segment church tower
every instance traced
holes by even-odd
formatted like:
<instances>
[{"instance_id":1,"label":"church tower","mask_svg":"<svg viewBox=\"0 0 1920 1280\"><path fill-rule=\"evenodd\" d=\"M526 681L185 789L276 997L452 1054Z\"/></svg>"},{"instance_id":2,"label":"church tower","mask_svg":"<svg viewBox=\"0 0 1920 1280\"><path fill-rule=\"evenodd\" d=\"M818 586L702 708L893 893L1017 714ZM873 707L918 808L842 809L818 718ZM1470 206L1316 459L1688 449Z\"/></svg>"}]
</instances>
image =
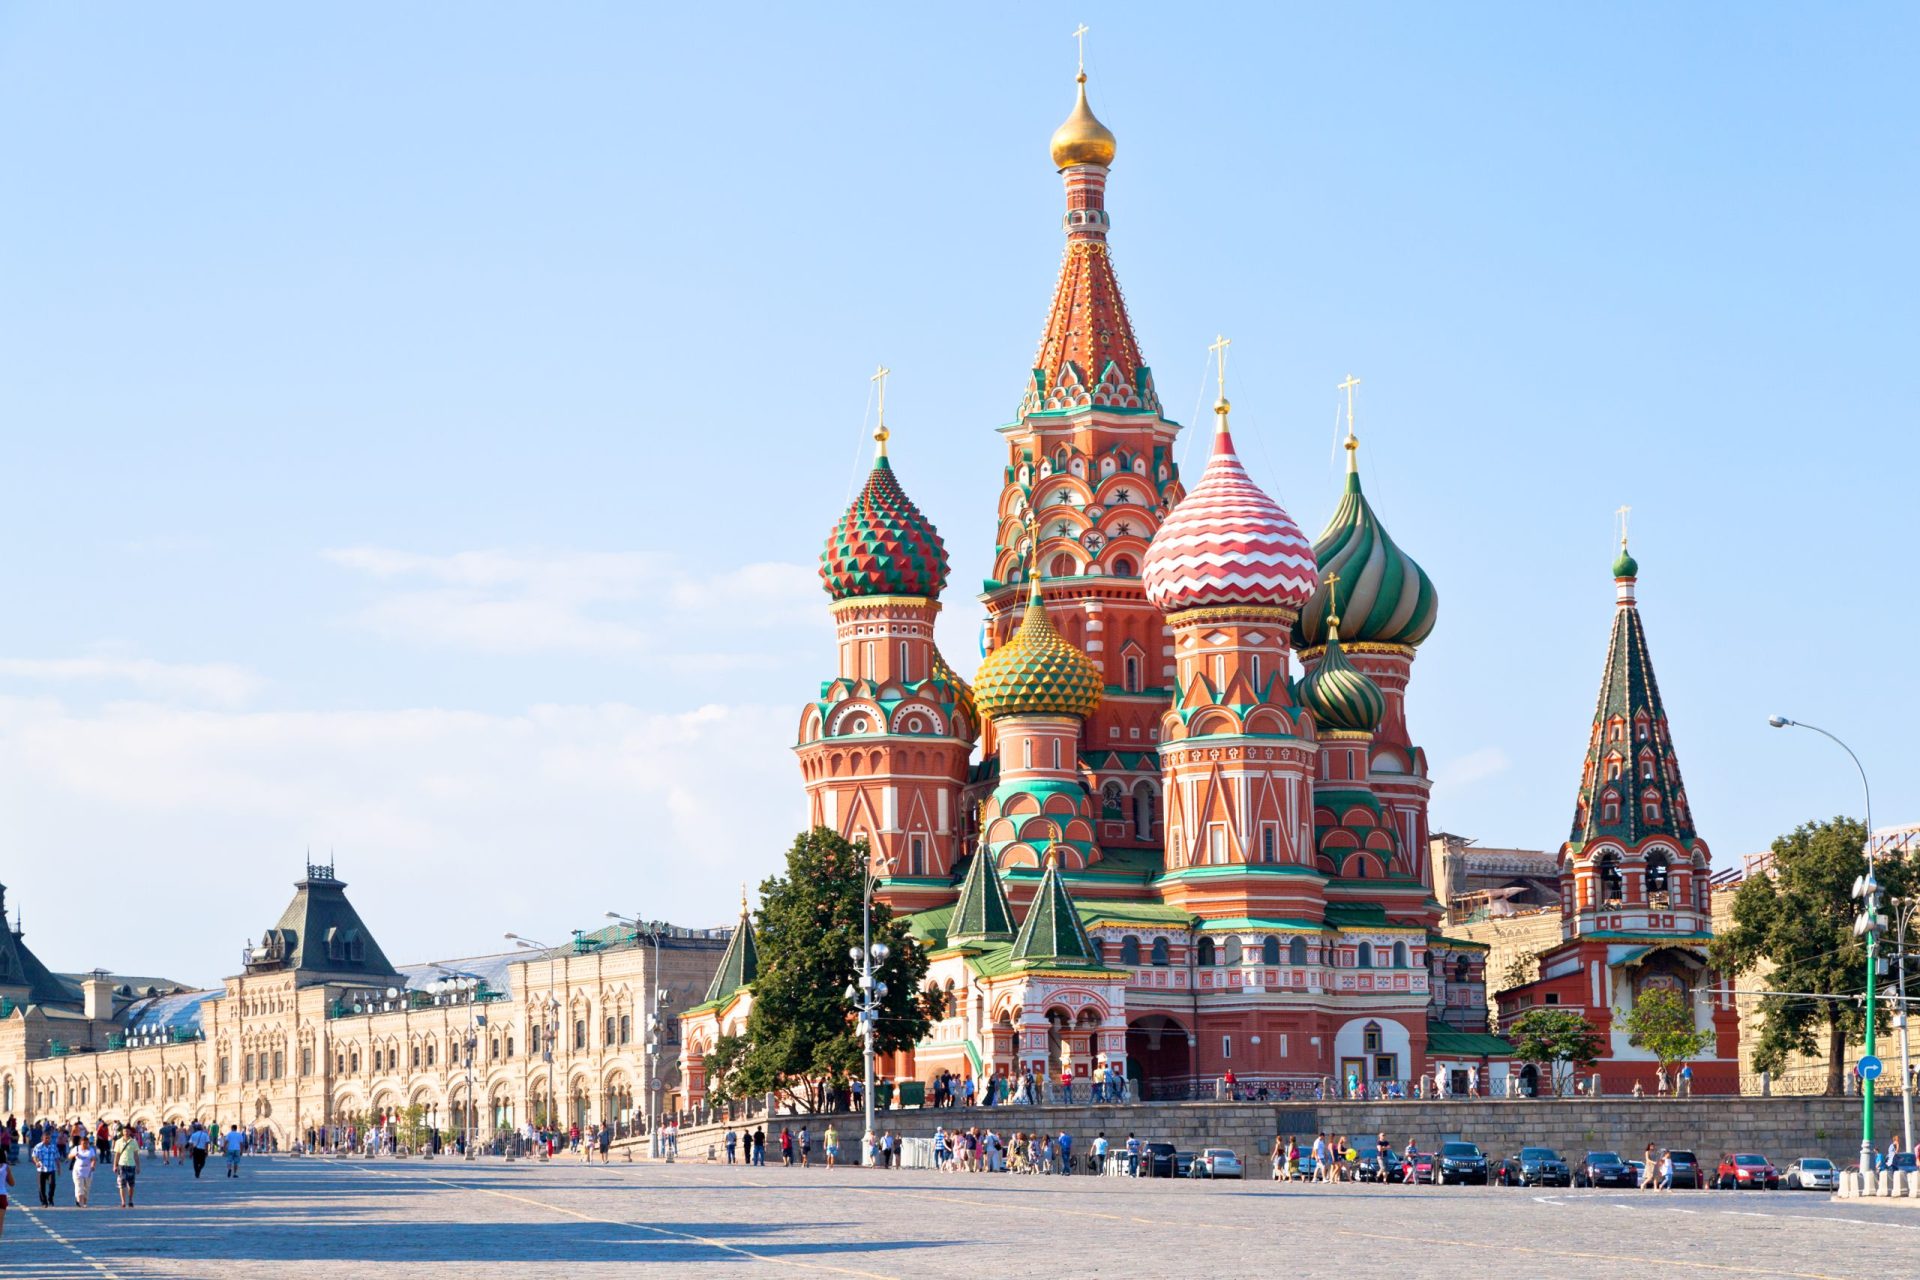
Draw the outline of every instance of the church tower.
<instances>
[{"instance_id":1,"label":"church tower","mask_svg":"<svg viewBox=\"0 0 1920 1280\"><path fill-rule=\"evenodd\" d=\"M1359 380L1349 377L1342 387L1348 394L1347 474L1345 492L1314 548L1323 583L1302 609L1293 634L1294 647L1310 670L1321 661L1329 642L1327 618L1338 609L1345 659L1379 689L1384 699L1383 715L1369 745L1370 790L1381 806L1381 820L1391 826L1396 855L1392 867L1374 873L1403 887L1367 886L1364 897L1383 902L1394 919L1433 925L1439 917L1428 856L1428 800L1431 787L1425 751L1412 742L1405 710L1405 696L1416 651L1433 630L1437 617L1437 592L1425 571L1391 539L1363 491L1358 464L1358 441L1353 430L1352 393ZM1339 821L1339 815L1326 813L1322 820ZM1338 601L1333 599L1335 577L1338 581Z\"/></svg>"},{"instance_id":2,"label":"church tower","mask_svg":"<svg viewBox=\"0 0 1920 1280\"><path fill-rule=\"evenodd\" d=\"M1165 891L1168 901L1204 917L1318 919L1322 900L1313 864L1312 788L1316 750L1313 722L1294 699L1287 644L1299 608L1318 585L1312 549L1291 517L1252 481L1236 454L1224 390L1225 339L1215 345L1223 367L1212 455L1197 485L1162 523L1145 557L1144 583L1148 599L1166 615L1176 657L1175 698L1163 715L1160 754L1166 781Z\"/></svg>"},{"instance_id":3,"label":"church tower","mask_svg":"<svg viewBox=\"0 0 1920 1280\"><path fill-rule=\"evenodd\" d=\"M983 590L988 648L1006 642L1020 624L1030 576L1037 583L1059 632L1094 662L1106 695L1082 725L1082 757L1092 774L1098 802L1098 839L1107 848L1157 849L1161 842L1157 735L1171 680L1171 655L1161 614L1147 599L1139 576L1146 550L1164 515L1182 496L1172 448L1179 426L1164 416L1152 375L1136 340L1110 255L1106 187L1116 148L1114 134L1091 113L1083 68L1073 111L1051 138L1051 156L1065 187L1065 253L1039 347L1015 421L1000 429L1007 445L993 571Z\"/></svg>"},{"instance_id":4,"label":"church tower","mask_svg":"<svg viewBox=\"0 0 1920 1280\"><path fill-rule=\"evenodd\" d=\"M948 571L947 552L936 530L904 493L887 456L883 372L875 465L863 489L828 537L819 568L837 627L838 672L802 714L796 750L808 792L810 823L868 843L881 896L897 909L916 910L950 900L952 872L962 848L960 793L979 722L970 691L948 666L935 645L934 623Z\"/></svg>"}]
</instances>

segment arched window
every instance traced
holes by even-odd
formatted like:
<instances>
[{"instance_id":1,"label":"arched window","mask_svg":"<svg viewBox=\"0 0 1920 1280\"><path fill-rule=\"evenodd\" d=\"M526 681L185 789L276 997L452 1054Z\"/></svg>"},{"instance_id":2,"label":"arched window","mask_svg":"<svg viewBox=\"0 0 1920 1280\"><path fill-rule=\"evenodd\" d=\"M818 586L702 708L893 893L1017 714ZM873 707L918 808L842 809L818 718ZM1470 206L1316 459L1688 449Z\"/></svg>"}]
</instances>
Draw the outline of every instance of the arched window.
<instances>
[{"instance_id":1,"label":"arched window","mask_svg":"<svg viewBox=\"0 0 1920 1280\"><path fill-rule=\"evenodd\" d=\"M1216 962L1216 949L1213 939L1204 936L1199 942L1198 947L1197 963L1203 966L1213 966Z\"/></svg>"},{"instance_id":2,"label":"arched window","mask_svg":"<svg viewBox=\"0 0 1920 1280\"><path fill-rule=\"evenodd\" d=\"M1116 576L1129 577L1135 574L1134 564L1128 556L1117 556L1113 562L1113 571Z\"/></svg>"},{"instance_id":3,"label":"arched window","mask_svg":"<svg viewBox=\"0 0 1920 1280\"><path fill-rule=\"evenodd\" d=\"M1373 953L1371 945L1366 942L1360 942L1357 948L1357 966L1363 968L1371 968L1373 964Z\"/></svg>"},{"instance_id":4,"label":"arched window","mask_svg":"<svg viewBox=\"0 0 1920 1280\"><path fill-rule=\"evenodd\" d=\"M1261 963L1267 966L1277 966L1280 962L1281 951L1279 941L1276 937L1269 936L1262 942Z\"/></svg>"},{"instance_id":5,"label":"arched window","mask_svg":"<svg viewBox=\"0 0 1920 1280\"><path fill-rule=\"evenodd\" d=\"M1656 850L1647 854L1646 865L1646 887L1650 899L1658 894L1663 900L1669 889L1669 864L1667 856L1664 852Z\"/></svg>"},{"instance_id":6,"label":"arched window","mask_svg":"<svg viewBox=\"0 0 1920 1280\"><path fill-rule=\"evenodd\" d=\"M1163 938L1154 938L1150 953L1150 963L1154 966L1166 966L1169 962L1169 950L1167 940Z\"/></svg>"},{"instance_id":7,"label":"arched window","mask_svg":"<svg viewBox=\"0 0 1920 1280\"><path fill-rule=\"evenodd\" d=\"M630 1015L623 1014L619 1016L618 1037L618 1042L623 1045L629 1043L631 1032L631 1020Z\"/></svg>"},{"instance_id":8,"label":"arched window","mask_svg":"<svg viewBox=\"0 0 1920 1280\"><path fill-rule=\"evenodd\" d=\"M1610 790L1604 794L1602 802L1602 822L1609 824L1617 823L1619 819L1619 799L1616 793Z\"/></svg>"},{"instance_id":9,"label":"arched window","mask_svg":"<svg viewBox=\"0 0 1920 1280\"><path fill-rule=\"evenodd\" d=\"M1617 856L1612 853L1605 853L1599 860L1599 876L1601 888L1601 906L1619 906L1624 894L1624 881L1619 868Z\"/></svg>"},{"instance_id":10,"label":"arched window","mask_svg":"<svg viewBox=\"0 0 1920 1280\"><path fill-rule=\"evenodd\" d=\"M1140 945L1137 937L1129 935L1122 939L1120 950L1120 962L1123 966L1136 967L1140 964Z\"/></svg>"},{"instance_id":11,"label":"arched window","mask_svg":"<svg viewBox=\"0 0 1920 1280\"><path fill-rule=\"evenodd\" d=\"M1304 938L1296 936L1290 940L1288 949L1289 963L1298 966L1304 966L1308 961L1308 951L1307 944Z\"/></svg>"},{"instance_id":12,"label":"arched window","mask_svg":"<svg viewBox=\"0 0 1920 1280\"><path fill-rule=\"evenodd\" d=\"M1407 946L1404 942L1395 942L1393 949L1393 967L1398 968L1409 968L1409 952Z\"/></svg>"},{"instance_id":13,"label":"arched window","mask_svg":"<svg viewBox=\"0 0 1920 1280\"><path fill-rule=\"evenodd\" d=\"M1661 820L1662 807L1657 793L1649 793L1642 798L1644 821L1650 824L1658 824Z\"/></svg>"},{"instance_id":14,"label":"arched window","mask_svg":"<svg viewBox=\"0 0 1920 1280\"><path fill-rule=\"evenodd\" d=\"M1236 936L1228 939L1223 948L1223 963L1229 966L1240 966L1244 961L1244 952L1242 943Z\"/></svg>"},{"instance_id":15,"label":"arched window","mask_svg":"<svg viewBox=\"0 0 1920 1280\"><path fill-rule=\"evenodd\" d=\"M1128 692L1139 692L1141 687L1139 661L1138 657L1134 655L1129 655L1125 658L1124 671L1124 689Z\"/></svg>"},{"instance_id":16,"label":"arched window","mask_svg":"<svg viewBox=\"0 0 1920 1280\"><path fill-rule=\"evenodd\" d=\"M1107 952L1106 947L1106 939L1095 937L1089 939L1093 949L1095 963L1105 967Z\"/></svg>"},{"instance_id":17,"label":"arched window","mask_svg":"<svg viewBox=\"0 0 1920 1280\"><path fill-rule=\"evenodd\" d=\"M1455 961L1454 976L1454 982L1465 983L1469 980L1470 970L1470 960L1463 955Z\"/></svg>"},{"instance_id":18,"label":"arched window","mask_svg":"<svg viewBox=\"0 0 1920 1280\"><path fill-rule=\"evenodd\" d=\"M1149 783L1142 781L1136 785L1133 798L1134 802L1134 822L1136 838L1143 840L1150 839L1154 805L1154 791Z\"/></svg>"}]
</instances>

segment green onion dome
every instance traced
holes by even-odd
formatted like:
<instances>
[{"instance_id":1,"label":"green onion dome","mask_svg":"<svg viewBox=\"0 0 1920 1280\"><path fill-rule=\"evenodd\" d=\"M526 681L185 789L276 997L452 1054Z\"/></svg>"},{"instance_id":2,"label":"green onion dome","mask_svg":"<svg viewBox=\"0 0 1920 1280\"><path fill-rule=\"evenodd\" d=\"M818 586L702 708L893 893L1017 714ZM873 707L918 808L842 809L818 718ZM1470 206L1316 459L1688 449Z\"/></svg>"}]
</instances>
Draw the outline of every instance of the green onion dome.
<instances>
[{"instance_id":1,"label":"green onion dome","mask_svg":"<svg viewBox=\"0 0 1920 1280\"><path fill-rule=\"evenodd\" d=\"M1088 718L1100 705L1105 679L1092 661L1054 629L1047 614L1036 579L1020 626L1007 643L986 656L976 673L973 693L980 710L991 719L1020 714L1065 714Z\"/></svg>"},{"instance_id":2,"label":"green onion dome","mask_svg":"<svg viewBox=\"0 0 1920 1280\"><path fill-rule=\"evenodd\" d=\"M1628 550L1626 542L1623 537L1619 555L1613 565L1613 575L1616 579L1629 578L1637 578L1638 570L1637 562Z\"/></svg>"},{"instance_id":3,"label":"green onion dome","mask_svg":"<svg viewBox=\"0 0 1920 1280\"><path fill-rule=\"evenodd\" d=\"M1375 734L1385 713L1385 698L1377 684L1351 664L1340 647L1340 618L1329 609L1324 621L1324 648L1314 668L1297 683L1297 699L1312 713L1317 728L1322 732Z\"/></svg>"},{"instance_id":4,"label":"green onion dome","mask_svg":"<svg viewBox=\"0 0 1920 1280\"><path fill-rule=\"evenodd\" d=\"M884 453L884 442L865 486L829 535L820 561L820 576L832 600L879 596L937 597L948 578L948 555L934 526L905 495Z\"/></svg>"},{"instance_id":5,"label":"green onion dome","mask_svg":"<svg viewBox=\"0 0 1920 1280\"><path fill-rule=\"evenodd\" d=\"M1324 623L1331 601L1325 578L1337 574L1341 583L1339 610L1346 622L1347 642L1417 647L1431 634L1437 618L1437 594L1427 573L1392 541L1362 491L1356 460L1357 441L1350 437L1346 490L1329 524L1313 545L1322 583L1302 609L1292 635L1295 649L1312 649L1325 643Z\"/></svg>"},{"instance_id":6,"label":"green onion dome","mask_svg":"<svg viewBox=\"0 0 1920 1280\"><path fill-rule=\"evenodd\" d=\"M969 738L975 737L982 722L979 708L972 689L951 667L936 646L932 649L931 678L936 682L943 682L951 689L954 709L964 715L971 730Z\"/></svg>"}]
</instances>

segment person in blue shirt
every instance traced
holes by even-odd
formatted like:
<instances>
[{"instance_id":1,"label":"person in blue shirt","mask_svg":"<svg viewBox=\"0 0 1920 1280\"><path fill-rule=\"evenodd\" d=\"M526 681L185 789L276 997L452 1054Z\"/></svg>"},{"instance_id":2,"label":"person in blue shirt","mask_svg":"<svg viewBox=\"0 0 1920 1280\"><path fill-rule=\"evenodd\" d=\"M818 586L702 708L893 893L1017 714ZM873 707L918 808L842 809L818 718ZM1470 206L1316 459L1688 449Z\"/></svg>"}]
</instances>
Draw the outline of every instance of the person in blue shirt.
<instances>
[{"instance_id":1,"label":"person in blue shirt","mask_svg":"<svg viewBox=\"0 0 1920 1280\"><path fill-rule=\"evenodd\" d=\"M1059 1135L1057 1141L1059 1156L1059 1172L1063 1175L1070 1175L1072 1171L1072 1136L1064 1130Z\"/></svg>"},{"instance_id":2,"label":"person in blue shirt","mask_svg":"<svg viewBox=\"0 0 1920 1280\"><path fill-rule=\"evenodd\" d=\"M37 1173L39 1199L41 1207L53 1207L56 1202L56 1182L60 1158L50 1125L42 1133L38 1141L30 1150L30 1158Z\"/></svg>"}]
</instances>

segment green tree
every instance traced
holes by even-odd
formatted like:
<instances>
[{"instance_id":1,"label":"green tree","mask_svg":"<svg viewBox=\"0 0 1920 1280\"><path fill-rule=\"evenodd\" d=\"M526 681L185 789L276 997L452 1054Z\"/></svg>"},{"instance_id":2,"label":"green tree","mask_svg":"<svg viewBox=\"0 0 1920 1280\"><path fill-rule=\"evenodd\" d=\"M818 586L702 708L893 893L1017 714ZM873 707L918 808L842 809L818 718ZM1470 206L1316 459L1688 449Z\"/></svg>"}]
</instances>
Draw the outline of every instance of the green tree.
<instances>
[{"instance_id":1,"label":"green tree","mask_svg":"<svg viewBox=\"0 0 1920 1280\"><path fill-rule=\"evenodd\" d=\"M727 1034L718 1037L711 1052L704 1057L704 1072L706 1096L714 1102L738 1101L745 1094L738 1087L738 1070L749 1044L745 1035Z\"/></svg>"},{"instance_id":2,"label":"green tree","mask_svg":"<svg viewBox=\"0 0 1920 1280\"><path fill-rule=\"evenodd\" d=\"M1827 1094L1842 1093L1847 1043L1864 1032L1864 1010L1856 999L1811 999L1801 992L1847 996L1865 991L1865 946L1852 932L1858 908L1850 893L1854 882L1864 871L1865 825L1844 816L1828 822L1809 822L1773 842L1771 867L1766 873L1748 877L1733 895L1732 927L1721 932L1710 951L1713 967L1727 975L1743 975L1771 965L1765 981L1773 992L1760 1001L1760 1030L1753 1063L1762 1070L1779 1071L1790 1053L1827 1055ZM1917 876L1908 860L1888 859L1880 861L1877 873L1885 898L1902 898L1913 890ZM1878 1009L1880 1027L1885 1027L1889 1008L1883 1002Z\"/></svg>"},{"instance_id":3,"label":"green tree","mask_svg":"<svg viewBox=\"0 0 1920 1280\"><path fill-rule=\"evenodd\" d=\"M1642 991L1624 1016L1624 1024L1629 1032L1631 1044L1652 1052L1664 1069L1692 1059L1717 1042L1713 1029L1696 1030L1692 1007L1686 998L1674 990L1661 988Z\"/></svg>"},{"instance_id":4,"label":"green tree","mask_svg":"<svg viewBox=\"0 0 1920 1280\"><path fill-rule=\"evenodd\" d=\"M865 841L854 843L821 826L798 836L787 856L786 873L761 883L757 930L760 964L745 1036L747 1045L727 1075L728 1087L742 1095L783 1092L809 1111L822 1110L828 1091L862 1072L862 1044L851 1003L843 992L858 976L854 959L862 940L862 896L869 863ZM874 1038L876 1053L908 1049L924 1036L941 1012L922 991L928 964L926 953L884 903L872 904L872 940L886 944L890 955L876 970L876 980L886 985Z\"/></svg>"},{"instance_id":5,"label":"green tree","mask_svg":"<svg viewBox=\"0 0 1920 1280\"><path fill-rule=\"evenodd\" d=\"M1554 1093L1558 1095L1566 1093L1574 1068L1590 1066L1598 1059L1603 1047L1599 1034L1583 1014L1573 1010L1538 1007L1523 1013L1501 1032L1513 1047L1515 1059L1526 1062L1551 1064Z\"/></svg>"}]
</instances>

